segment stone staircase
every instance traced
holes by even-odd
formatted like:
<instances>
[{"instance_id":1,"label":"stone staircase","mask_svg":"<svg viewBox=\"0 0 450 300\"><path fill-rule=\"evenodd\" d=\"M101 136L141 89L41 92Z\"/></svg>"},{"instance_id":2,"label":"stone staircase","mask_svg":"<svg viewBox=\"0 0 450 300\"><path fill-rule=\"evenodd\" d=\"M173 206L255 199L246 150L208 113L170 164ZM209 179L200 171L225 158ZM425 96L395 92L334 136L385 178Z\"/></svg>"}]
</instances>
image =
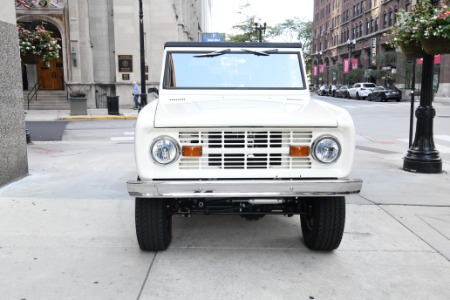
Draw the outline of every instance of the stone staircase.
<instances>
[{"instance_id":1,"label":"stone staircase","mask_svg":"<svg viewBox=\"0 0 450 300\"><path fill-rule=\"evenodd\" d=\"M66 97L66 92L62 90L39 90L37 94L37 101L35 97L30 103L29 110L70 110L70 103ZM24 109L28 110L28 98L29 91L24 91L23 97Z\"/></svg>"}]
</instances>

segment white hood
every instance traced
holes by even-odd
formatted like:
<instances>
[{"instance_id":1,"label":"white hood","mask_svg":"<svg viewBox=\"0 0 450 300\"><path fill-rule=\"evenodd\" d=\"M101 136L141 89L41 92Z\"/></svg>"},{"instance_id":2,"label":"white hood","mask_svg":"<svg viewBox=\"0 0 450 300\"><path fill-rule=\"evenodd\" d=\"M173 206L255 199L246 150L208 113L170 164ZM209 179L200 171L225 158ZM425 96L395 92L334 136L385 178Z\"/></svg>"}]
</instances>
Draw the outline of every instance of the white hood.
<instances>
[{"instance_id":1,"label":"white hood","mask_svg":"<svg viewBox=\"0 0 450 300\"><path fill-rule=\"evenodd\" d=\"M181 127L250 127L256 126L271 127L337 127L336 112L332 112L333 108L325 103L319 101L301 100L297 99L293 100L283 99L247 99L243 100L235 99L206 99L190 101L187 99L183 99L179 102L159 101L155 116L155 121L154 126L158 128Z\"/></svg>"}]
</instances>

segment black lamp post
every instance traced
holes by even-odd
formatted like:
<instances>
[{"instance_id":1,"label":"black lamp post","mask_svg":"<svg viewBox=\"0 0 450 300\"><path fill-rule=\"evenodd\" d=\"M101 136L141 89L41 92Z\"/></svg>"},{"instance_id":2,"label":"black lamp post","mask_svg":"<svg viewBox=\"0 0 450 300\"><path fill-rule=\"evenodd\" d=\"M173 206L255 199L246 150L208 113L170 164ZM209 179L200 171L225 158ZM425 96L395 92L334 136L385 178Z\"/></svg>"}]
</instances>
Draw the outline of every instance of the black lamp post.
<instances>
[{"instance_id":1,"label":"black lamp post","mask_svg":"<svg viewBox=\"0 0 450 300\"><path fill-rule=\"evenodd\" d=\"M434 68L434 55L425 54L423 57L420 104L415 113L417 120L416 131L414 140L407 153L404 159L403 169L410 172L425 173L442 173L442 161L438 151L435 147L433 137L433 119L436 113L432 105L434 94L433 86ZM439 1L435 0L431 0L431 5L437 5Z\"/></svg>"},{"instance_id":2,"label":"black lamp post","mask_svg":"<svg viewBox=\"0 0 450 300\"><path fill-rule=\"evenodd\" d=\"M262 23L264 24L255 23L254 26L256 31L258 31L259 41L260 42L262 42L262 36L263 32L265 35L266 27L266 22Z\"/></svg>"},{"instance_id":3,"label":"black lamp post","mask_svg":"<svg viewBox=\"0 0 450 300\"><path fill-rule=\"evenodd\" d=\"M140 28L139 26L140 32L140 62L141 84L141 94L140 109L142 109L147 103L146 85L145 74L145 59L144 38L143 16L142 0L139 0L139 16Z\"/></svg>"},{"instance_id":4,"label":"black lamp post","mask_svg":"<svg viewBox=\"0 0 450 300\"><path fill-rule=\"evenodd\" d=\"M319 78L318 77L319 83L318 81L319 87L320 87L322 79L320 71L321 59L322 55L322 51L318 51L320 52L316 52L315 55L317 57L319 69L318 72L318 76Z\"/></svg>"},{"instance_id":5,"label":"black lamp post","mask_svg":"<svg viewBox=\"0 0 450 300\"><path fill-rule=\"evenodd\" d=\"M348 38L347 43L349 54L349 70L351 71L353 69L352 60L352 51L355 47L356 45L356 41L355 39L351 40L349 39ZM350 77L349 75L348 82L349 87L350 85Z\"/></svg>"},{"instance_id":6,"label":"black lamp post","mask_svg":"<svg viewBox=\"0 0 450 300\"><path fill-rule=\"evenodd\" d=\"M327 86L330 85L329 74L330 67L331 66L327 65ZM330 93L332 92L330 91L329 91Z\"/></svg>"}]
</instances>

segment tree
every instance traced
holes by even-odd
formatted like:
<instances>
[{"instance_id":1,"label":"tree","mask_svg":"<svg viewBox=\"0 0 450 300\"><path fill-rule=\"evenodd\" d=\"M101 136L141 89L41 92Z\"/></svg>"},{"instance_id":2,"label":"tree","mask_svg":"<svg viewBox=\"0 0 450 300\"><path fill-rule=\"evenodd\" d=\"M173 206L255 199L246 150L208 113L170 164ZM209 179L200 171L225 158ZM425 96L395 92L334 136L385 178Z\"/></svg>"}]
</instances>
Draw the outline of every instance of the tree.
<instances>
[{"instance_id":1,"label":"tree","mask_svg":"<svg viewBox=\"0 0 450 300\"><path fill-rule=\"evenodd\" d=\"M312 21L306 21L299 18L295 18L293 19L288 19L281 23L269 28L268 36L272 38L280 38L288 42L300 42L302 45L307 72L311 72L312 66L311 52L312 30Z\"/></svg>"},{"instance_id":2,"label":"tree","mask_svg":"<svg viewBox=\"0 0 450 300\"><path fill-rule=\"evenodd\" d=\"M312 21L306 21L299 18L292 19L288 19L283 22L272 27L268 26L267 31L267 37L273 39L280 38L286 42L301 42L304 54L304 58L307 72L310 73L312 68L311 50L312 38ZM231 42L256 42L259 38L258 32L255 30L254 26L258 18L254 15L250 15L249 10L251 4L247 3L239 7L241 8L238 13L246 16L246 19L242 22L231 27L239 33L232 35L227 35L226 41ZM263 35L262 40L267 41Z\"/></svg>"},{"instance_id":3,"label":"tree","mask_svg":"<svg viewBox=\"0 0 450 300\"><path fill-rule=\"evenodd\" d=\"M282 39L287 42L299 42L302 44L304 52L310 54L312 35L312 21L305 21L298 18L293 19L286 19L285 21L270 28L268 34L269 37L277 38L278 37Z\"/></svg>"},{"instance_id":4,"label":"tree","mask_svg":"<svg viewBox=\"0 0 450 300\"><path fill-rule=\"evenodd\" d=\"M239 33L232 35L227 35L226 42L257 42L259 37L257 33L254 28L254 25L257 18L253 15L249 15L248 11L251 4L247 3L239 7L240 11L236 13L246 16L246 19L242 22L232 27L233 29L238 31ZM264 37L263 40L264 42Z\"/></svg>"}]
</instances>

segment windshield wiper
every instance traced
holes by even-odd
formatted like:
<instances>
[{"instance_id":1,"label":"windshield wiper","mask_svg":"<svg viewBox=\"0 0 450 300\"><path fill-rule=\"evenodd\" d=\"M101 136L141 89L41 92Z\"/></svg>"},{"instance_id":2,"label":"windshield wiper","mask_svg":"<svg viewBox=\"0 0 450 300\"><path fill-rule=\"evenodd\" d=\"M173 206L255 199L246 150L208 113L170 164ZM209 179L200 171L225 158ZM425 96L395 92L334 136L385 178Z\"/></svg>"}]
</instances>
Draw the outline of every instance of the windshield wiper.
<instances>
[{"instance_id":1,"label":"windshield wiper","mask_svg":"<svg viewBox=\"0 0 450 300\"><path fill-rule=\"evenodd\" d=\"M273 49L262 51L253 50L247 49L240 49L245 52L252 53L258 56L268 56L272 53L278 52L278 49Z\"/></svg>"},{"instance_id":2,"label":"windshield wiper","mask_svg":"<svg viewBox=\"0 0 450 300\"><path fill-rule=\"evenodd\" d=\"M224 50L220 50L203 54L195 55L193 56L196 57L213 57L222 55L231 51L230 49L222 49Z\"/></svg>"}]
</instances>

